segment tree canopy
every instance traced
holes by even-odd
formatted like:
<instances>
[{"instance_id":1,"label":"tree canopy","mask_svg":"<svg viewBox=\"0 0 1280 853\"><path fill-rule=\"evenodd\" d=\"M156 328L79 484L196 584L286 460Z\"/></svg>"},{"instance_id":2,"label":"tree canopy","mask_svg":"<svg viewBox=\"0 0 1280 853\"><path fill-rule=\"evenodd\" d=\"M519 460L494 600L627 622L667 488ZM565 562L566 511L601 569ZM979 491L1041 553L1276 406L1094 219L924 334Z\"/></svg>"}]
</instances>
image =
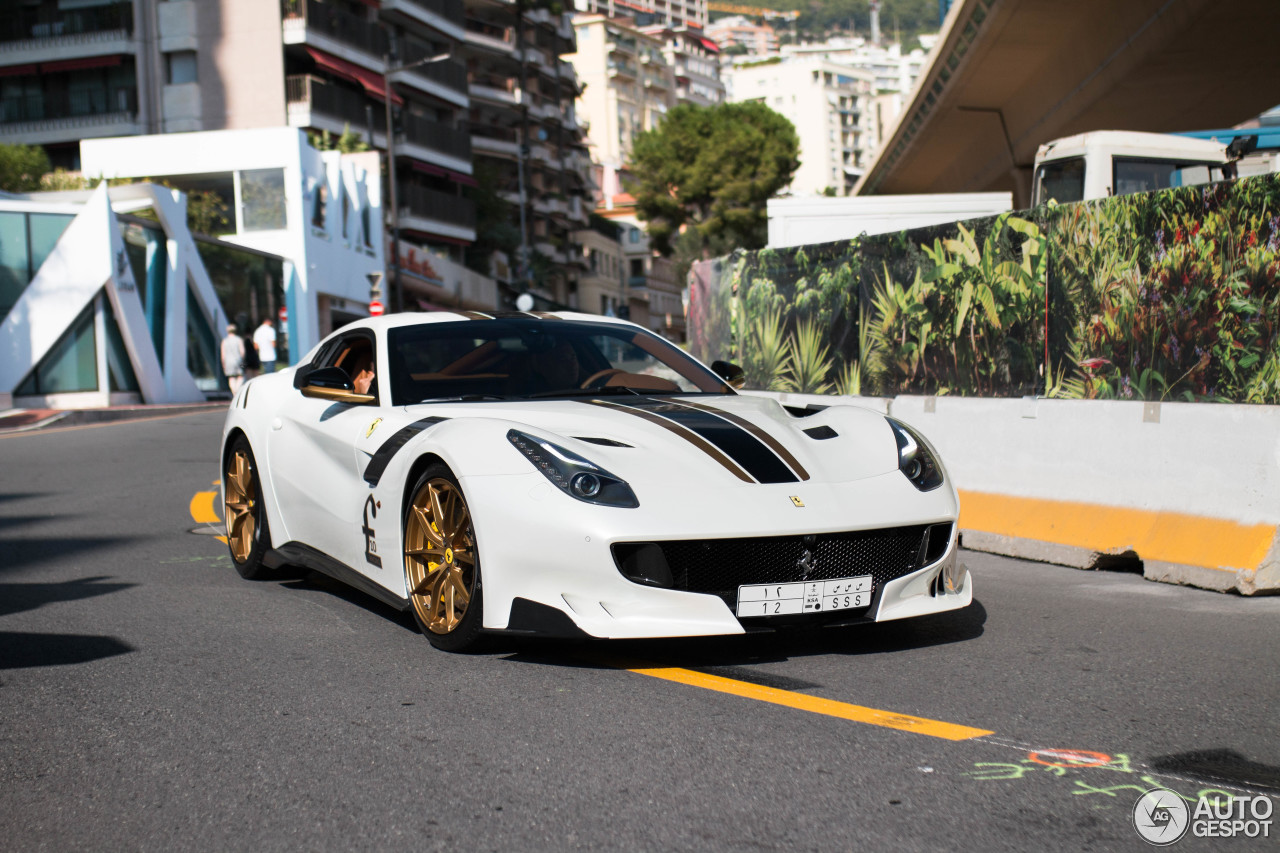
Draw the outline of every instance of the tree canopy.
<instances>
[{"instance_id":1,"label":"tree canopy","mask_svg":"<svg viewBox=\"0 0 1280 853\"><path fill-rule=\"evenodd\" d=\"M0 144L0 190L20 193L40 190L40 180L43 175L51 170L50 162L44 150L40 146Z\"/></svg>"},{"instance_id":2,"label":"tree canopy","mask_svg":"<svg viewBox=\"0 0 1280 853\"><path fill-rule=\"evenodd\" d=\"M675 235L686 225L701 247L761 249L767 242L766 201L787 185L798 165L799 141L793 124L758 101L703 107L686 104L672 108L659 128L639 134L632 151L631 174L625 186L636 199L638 216L647 222L651 244L663 254L671 255Z\"/></svg>"}]
</instances>

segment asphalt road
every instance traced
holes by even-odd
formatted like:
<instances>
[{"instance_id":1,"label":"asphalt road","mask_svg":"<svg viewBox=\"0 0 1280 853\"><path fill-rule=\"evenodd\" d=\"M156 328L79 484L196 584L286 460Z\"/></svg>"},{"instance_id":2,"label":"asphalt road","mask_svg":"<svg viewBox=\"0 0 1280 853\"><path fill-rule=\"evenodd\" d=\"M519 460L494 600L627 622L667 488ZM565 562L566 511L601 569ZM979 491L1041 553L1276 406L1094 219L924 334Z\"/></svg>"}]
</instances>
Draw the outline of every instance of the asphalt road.
<instances>
[{"instance_id":1,"label":"asphalt road","mask_svg":"<svg viewBox=\"0 0 1280 853\"><path fill-rule=\"evenodd\" d=\"M1148 849L1131 824L1139 794L1158 784L1193 799L1202 790L1280 795L1280 597L1249 599L1149 583L1134 575L1084 572L966 552L978 594L971 608L944 616L825 632L676 641L587 644L508 642L477 656L433 651L407 617L318 576L252 584L238 578L219 540L193 531L192 496L216 482L220 415L209 414L0 437L0 850L1079 850ZM1280 807L1267 840L1183 838L1173 849L1276 850ZM992 732L956 741L924 734L906 714Z\"/></svg>"}]
</instances>

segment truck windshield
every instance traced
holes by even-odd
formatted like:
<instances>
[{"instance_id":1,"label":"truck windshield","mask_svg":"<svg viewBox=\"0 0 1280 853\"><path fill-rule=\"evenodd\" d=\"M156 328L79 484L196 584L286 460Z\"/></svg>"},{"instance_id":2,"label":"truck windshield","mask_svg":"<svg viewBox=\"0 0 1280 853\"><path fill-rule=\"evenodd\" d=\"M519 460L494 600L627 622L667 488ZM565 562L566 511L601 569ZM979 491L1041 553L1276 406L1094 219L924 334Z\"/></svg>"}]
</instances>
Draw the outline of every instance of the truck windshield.
<instances>
[{"instance_id":1,"label":"truck windshield","mask_svg":"<svg viewBox=\"0 0 1280 853\"><path fill-rule=\"evenodd\" d=\"M1222 179L1222 163L1213 163L1115 157L1113 165L1113 186L1115 195L1124 195L1170 188L1202 184Z\"/></svg>"},{"instance_id":2,"label":"truck windshield","mask_svg":"<svg viewBox=\"0 0 1280 853\"><path fill-rule=\"evenodd\" d=\"M1068 158L1043 163L1037 168L1033 199L1033 205L1043 204L1052 199L1059 203L1068 203L1082 200L1084 195L1085 162L1083 158Z\"/></svg>"}]
</instances>

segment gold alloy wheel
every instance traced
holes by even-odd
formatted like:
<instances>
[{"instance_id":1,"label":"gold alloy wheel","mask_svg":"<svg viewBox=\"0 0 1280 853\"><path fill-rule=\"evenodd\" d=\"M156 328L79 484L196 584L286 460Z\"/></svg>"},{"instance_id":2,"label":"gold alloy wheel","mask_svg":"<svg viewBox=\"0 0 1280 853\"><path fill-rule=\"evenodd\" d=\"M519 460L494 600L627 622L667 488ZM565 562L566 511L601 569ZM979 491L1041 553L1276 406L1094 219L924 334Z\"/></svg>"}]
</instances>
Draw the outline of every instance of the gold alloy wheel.
<instances>
[{"instance_id":1,"label":"gold alloy wheel","mask_svg":"<svg viewBox=\"0 0 1280 853\"><path fill-rule=\"evenodd\" d=\"M476 573L475 543L469 510L459 488L447 479L437 477L430 480L415 493L407 519L404 556L406 575L412 603L420 622L434 634L445 635L455 630L466 614L474 592Z\"/></svg>"},{"instance_id":2,"label":"gold alloy wheel","mask_svg":"<svg viewBox=\"0 0 1280 853\"><path fill-rule=\"evenodd\" d=\"M230 457L224 481L225 507L225 516L228 541L233 557L237 563L243 563L249 559L255 545L256 519L256 507L253 469L246 451L238 447Z\"/></svg>"}]
</instances>

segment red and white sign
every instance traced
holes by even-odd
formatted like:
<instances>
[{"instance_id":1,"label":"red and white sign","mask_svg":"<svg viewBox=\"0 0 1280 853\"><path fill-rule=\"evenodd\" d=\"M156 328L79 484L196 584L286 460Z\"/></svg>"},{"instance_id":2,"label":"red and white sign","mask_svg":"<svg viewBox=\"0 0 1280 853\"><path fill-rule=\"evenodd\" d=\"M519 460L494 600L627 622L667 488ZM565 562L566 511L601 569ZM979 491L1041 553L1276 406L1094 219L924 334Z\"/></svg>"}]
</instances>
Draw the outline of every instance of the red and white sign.
<instances>
[{"instance_id":1,"label":"red and white sign","mask_svg":"<svg viewBox=\"0 0 1280 853\"><path fill-rule=\"evenodd\" d=\"M384 306L382 302L377 300L374 300L369 303L369 312L370 316L381 316L384 312Z\"/></svg>"},{"instance_id":2,"label":"red and white sign","mask_svg":"<svg viewBox=\"0 0 1280 853\"><path fill-rule=\"evenodd\" d=\"M287 307L281 306L278 311L279 322L283 324L287 322L288 318L288 314Z\"/></svg>"}]
</instances>

